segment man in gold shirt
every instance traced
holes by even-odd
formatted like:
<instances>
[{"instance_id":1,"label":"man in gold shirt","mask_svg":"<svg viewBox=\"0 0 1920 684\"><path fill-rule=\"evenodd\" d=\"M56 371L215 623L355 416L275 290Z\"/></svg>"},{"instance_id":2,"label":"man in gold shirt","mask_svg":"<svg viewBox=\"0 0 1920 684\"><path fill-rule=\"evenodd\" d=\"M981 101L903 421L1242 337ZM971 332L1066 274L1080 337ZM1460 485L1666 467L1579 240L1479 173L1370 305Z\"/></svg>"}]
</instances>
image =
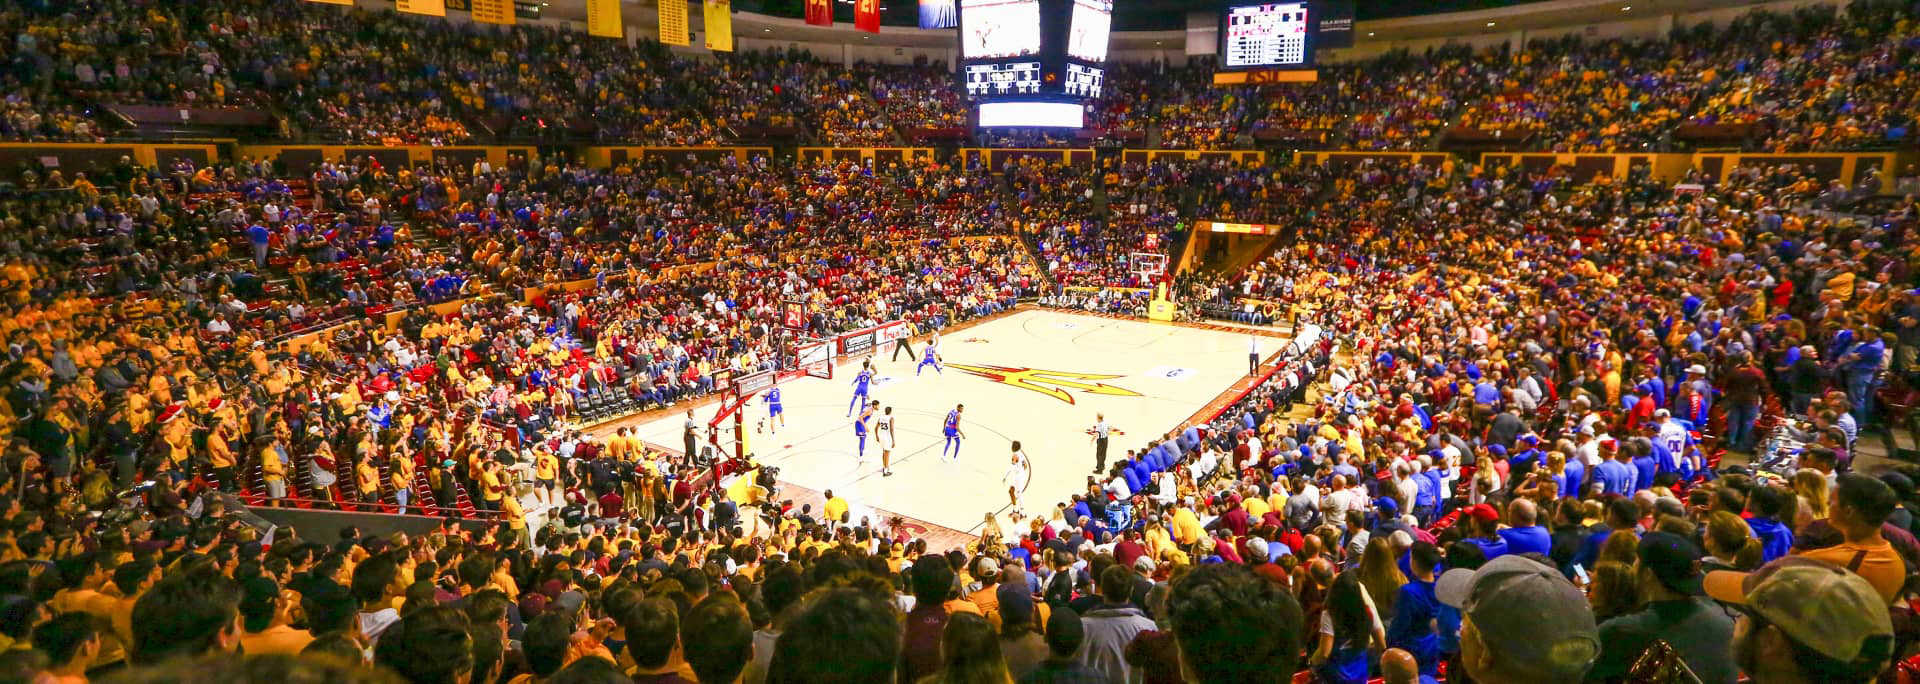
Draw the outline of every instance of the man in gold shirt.
<instances>
[{"instance_id":1,"label":"man in gold shirt","mask_svg":"<svg viewBox=\"0 0 1920 684\"><path fill-rule=\"evenodd\" d=\"M210 463L220 491L235 492L239 491L239 483L237 478L236 461L228 440L234 431L225 421L217 422L207 437L207 450Z\"/></svg>"},{"instance_id":2,"label":"man in gold shirt","mask_svg":"<svg viewBox=\"0 0 1920 684\"><path fill-rule=\"evenodd\" d=\"M534 459L534 475L537 485L534 491L536 498L544 505L552 506L557 497L559 462L558 457L549 450L541 448Z\"/></svg>"},{"instance_id":3,"label":"man in gold shirt","mask_svg":"<svg viewBox=\"0 0 1920 684\"><path fill-rule=\"evenodd\" d=\"M381 495L379 484L381 478L378 468L374 464L372 455L358 457L358 463L355 468L355 481L360 499L363 503L374 504L379 503Z\"/></svg>"},{"instance_id":4,"label":"man in gold shirt","mask_svg":"<svg viewBox=\"0 0 1920 684\"><path fill-rule=\"evenodd\" d=\"M481 457L483 462L477 479L481 492L481 501L487 510L501 510L501 502L505 496L504 474L500 472L500 466L498 462L490 458Z\"/></svg>"},{"instance_id":5,"label":"man in gold shirt","mask_svg":"<svg viewBox=\"0 0 1920 684\"><path fill-rule=\"evenodd\" d=\"M842 522L842 518L846 515L849 509L849 505L846 500L835 495L832 490L826 490L824 494L826 501L822 510L825 521L836 525Z\"/></svg>"},{"instance_id":6,"label":"man in gold shirt","mask_svg":"<svg viewBox=\"0 0 1920 684\"><path fill-rule=\"evenodd\" d=\"M239 609L243 622L244 631L240 638L242 649L249 656L272 654L297 655L315 639L308 630L294 628L294 607L299 605L299 593L289 588L282 588L272 577L261 575L248 580L242 586L242 598Z\"/></svg>"},{"instance_id":7,"label":"man in gold shirt","mask_svg":"<svg viewBox=\"0 0 1920 684\"><path fill-rule=\"evenodd\" d=\"M258 453L261 464L262 474L270 500L267 505L277 507L281 505L280 499L286 498L288 494L286 479L286 467L273 443L267 442L262 445Z\"/></svg>"}]
</instances>

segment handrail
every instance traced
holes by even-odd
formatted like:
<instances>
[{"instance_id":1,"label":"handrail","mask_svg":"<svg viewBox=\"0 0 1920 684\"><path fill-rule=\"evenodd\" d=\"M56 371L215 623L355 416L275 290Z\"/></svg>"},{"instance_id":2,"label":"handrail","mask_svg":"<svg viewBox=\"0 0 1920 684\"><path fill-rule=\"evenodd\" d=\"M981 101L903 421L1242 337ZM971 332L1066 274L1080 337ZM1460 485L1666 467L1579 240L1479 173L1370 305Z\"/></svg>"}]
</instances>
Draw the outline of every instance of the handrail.
<instances>
[{"instance_id":1,"label":"handrail","mask_svg":"<svg viewBox=\"0 0 1920 684\"><path fill-rule=\"evenodd\" d=\"M275 508L267 502L288 502L296 504L324 505L342 507L340 510L331 512L376 514L383 515L412 515L400 513L396 510L347 510L343 507L376 507L384 509L397 509L402 508L396 503L377 502L373 503L353 500L320 499L305 497L286 497L274 498L261 495L237 494L244 501L250 498L259 498L261 503L247 503L248 508ZM495 519L503 517L500 512L475 506L470 510L458 507L421 505L410 502L405 508L410 511L418 510L443 512L467 518L480 518Z\"/></svg>"}]
</instances>

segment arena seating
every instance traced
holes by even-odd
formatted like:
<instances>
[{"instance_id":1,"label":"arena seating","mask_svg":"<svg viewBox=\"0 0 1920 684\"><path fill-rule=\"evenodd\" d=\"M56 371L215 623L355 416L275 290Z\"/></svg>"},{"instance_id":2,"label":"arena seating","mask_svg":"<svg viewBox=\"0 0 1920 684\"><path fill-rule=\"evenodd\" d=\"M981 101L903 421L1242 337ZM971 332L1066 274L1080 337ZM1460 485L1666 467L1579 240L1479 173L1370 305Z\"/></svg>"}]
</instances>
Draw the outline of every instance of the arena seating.
<instances>
[{"instance_id":1,"label":"arena seating","mask_svg":"<svg viewBox=\"0 0 1920 684\"><path fill-rule=\"evenodd\" d=\"M597 142L692 145L782 140L844 146L894 145L966 129L967 120L946 66L837 65L798 51L717 53L713 59L688 59L646 39L634 47L550 28L512 27L506 41L481 33L487 29L383 12L344 12L315 3L236 0L152 9L131 0L103 0L101 23L80 28L82 40L61 40L65 17L29 3L0 10L0 30L26 39L18 49L37 58L6 75L17 94L0 117L0 133L17 140L93 140L142 132L143 123L107 114L102 105L150 105L267 113L284 121L284 134L295 139L350 143ZM1910 5L1865 1L1852 3L1844 19L1833 5L1748 14L1724 27L1694 25L1662 41L1584 40L1577 36L1533 39L1527 45L1477 51L1457 46L1326 66L1317 82L1225 89L1211 86L1212 65L1115 65L1104 98L1092 104L1091 130L1133 143L1176 149L1241 149L1260 143L1333 149L1407 150L1490 145L1571 152L1656 151L1731 144L1759 151L1882 149L1912 140L1919 87L1910 76L1915 24ZM1022 147L1084 146L1091 141L1044 130L982 130L979 145Z\"/></svg>"},{"instance_id":2,"label":"arena seating","mask_svg":"<svg viewBox=\"0 0 1920 684\"><path fill-rule=\"evenodd\" d=\"M1466 680L1721 681L1868 681L1920 674L1909 614L1920 561L1914 398L1920 395L1920 173L1851 161L1853 178L1798 157L1728 156L1717 170L1599 172L1556 163L1493 164L1473 150L1661 153L1712 147L1787 154L1887 150L1912 160L1920 85L1920 5L1882 0L1758 12L1646 42L1556 36L1491 50L1452 46L1327 66L1315 83L1214 88L1211 65L1117 64L1084 132L971 129L947 64L834 63L797 49L693 57L650 40L609 41L545 25L502 29L292 0L21 2L0 5L0 137L28 144L244 136L205 161L148 154L0 171L0 335L0 435L0 678L10 681L681 682ZM900 320L921 335L1036 304L1134 319L1160 282L1175 294L1179 324L1293 335L1202 411L1119 436L1118 457L1072 498L961 533L901 520L832 520L838 496L795 505L772 466L701 458L606 425L642 413L676 417L744 373L791 367L776 327L797 301L804 335L822 338ZM1134 256L1178 257L1203 219L1278 227L1251 265L1142 277ZM1054 150L921 157L797 156L801 143L850 148L956 143ZM605 143L698 147L754 143L776 152L623 156L591 165L580 148ZM340 517L325 539L260 523L219 491L253 508ZM382 156L397 149L499 143L510 157ZM317 165L257 151L277 142L335 145ZM362 534L352 519L418 521L422 534ZM1113 142L1208 153L1057 152ZM1433 153L1294 158L1290 149ZM1818 617L1779 608L1797 599L1822 601Z\"/></svg>"}]
</instances>

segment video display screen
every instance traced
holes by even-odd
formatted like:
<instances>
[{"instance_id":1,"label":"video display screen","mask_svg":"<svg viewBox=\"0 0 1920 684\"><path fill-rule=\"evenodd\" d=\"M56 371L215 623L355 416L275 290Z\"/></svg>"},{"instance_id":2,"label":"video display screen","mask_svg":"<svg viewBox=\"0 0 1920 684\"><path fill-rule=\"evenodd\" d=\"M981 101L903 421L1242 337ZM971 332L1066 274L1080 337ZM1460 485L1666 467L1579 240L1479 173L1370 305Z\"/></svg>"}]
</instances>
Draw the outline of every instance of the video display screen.
<instances>
[{"instance_id":1,"label":"video display screen","mask_svg":"<svg viewBox=\"0 0 1920 684\"><path fill-rule=\"evenodd\" d=\"M1041 51L1040 4L1038 0L960 0L961 55L964 60L990 59L1036 55Z\"/></svg>"},{"instance_id":2,"label":"video display screen","mask_svg":"<svg viewBox=\"0 0 1920 684\"><path fill-rule=\"evenodd\" d=\"M1045 102L993 102L980 104L978 111L978 126L983 127L1048 127L1079 128L1084 126L1085 106L1077 103Z\"/></svg>"},{"instance_id":3,"label":"video display screen","mask_svg":"<svg viewBox=\"0 0 1920 684\"><path fill-rule=\"evenodd\" d=\"M1280 2L1235 6L1226 9L1221 30L1221 55L1223 67L1229 69L1302 66L1310 65L1309 31L1311 27L1308 2Z\"/></svg>"},{"instance_id":4,"label":"video display screen","mask_svg":"<svg viewBox=\"0 0 1920 684\"><path fill-rule=\"evenodd\" d=\"M1073 0L1067 49L1068 57L1093 62L1102 62L1106 60L1109 45L1113 4L1112 0Z\"/></svg>"}]
</instances>

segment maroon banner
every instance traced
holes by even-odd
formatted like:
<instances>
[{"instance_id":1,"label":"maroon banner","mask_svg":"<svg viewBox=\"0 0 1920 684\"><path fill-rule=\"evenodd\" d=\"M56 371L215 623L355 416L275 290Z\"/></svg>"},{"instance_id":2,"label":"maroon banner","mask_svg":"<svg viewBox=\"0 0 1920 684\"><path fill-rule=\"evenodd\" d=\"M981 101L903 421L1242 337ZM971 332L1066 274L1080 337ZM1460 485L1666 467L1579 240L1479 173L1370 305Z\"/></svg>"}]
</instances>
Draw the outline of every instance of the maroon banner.
<instances>
[{"instance_id":1,"label":"maroon banner","mask_svg":"<svg viewBox=\"0 0 1920 684\"><path fill-rule=\"evenodd\" d=\"M832 0L806 0L805 13L805 23L812 25L829 26L833 25L832 6Z\"/></svg>"},{"instance_id":2,"label":"maroon banner","mask_svg":"<svg viewBox=\"0 0 1920 684\"><path fill-rule=\"evenodd\" d=\"M873 33L880 33L880 15L879 0L856 0L855 25L857 30Z\"/></svg>"}]
</instances>

